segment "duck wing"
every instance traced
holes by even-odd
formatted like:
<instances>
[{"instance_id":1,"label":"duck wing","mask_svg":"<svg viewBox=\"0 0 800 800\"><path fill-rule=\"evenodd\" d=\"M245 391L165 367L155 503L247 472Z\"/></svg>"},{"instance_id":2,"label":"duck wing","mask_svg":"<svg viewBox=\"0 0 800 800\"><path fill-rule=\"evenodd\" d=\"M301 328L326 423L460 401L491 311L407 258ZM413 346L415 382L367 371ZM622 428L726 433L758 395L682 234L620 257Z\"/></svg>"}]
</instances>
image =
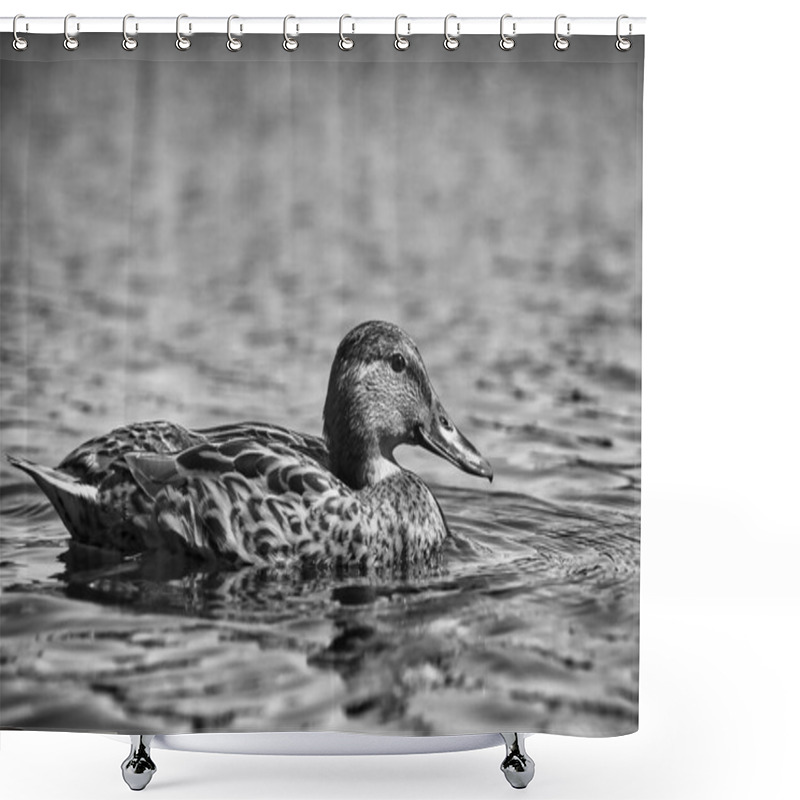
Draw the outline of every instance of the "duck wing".
<instances>
[{"instance_id":1,"label":"duck wing","mask_svg":"<svg viewBox=\"0 0 800 800\"><path fill-rule=\"evenodd\" d=\"M85 442L67 455L55 469L13 458L10 462L32 476L48 497L75 541L94 546L114 548L128 554L152 547L179 549L201 557L245 562L274 561L277 554L315 554L332 559L346 549L350 560L364 555L363 527L371 513L364 501L330 472L328 451L323 439L266 423L244 422L193 431L165 420L126 425Z\"/></svg>"},{"instance_id":2,"label":"duck wing","mask_svg":"<svg viewBox=\"0 0 800 800\"><path fill-rule=\"evenodd\" d=\"M195 432L209 442L222 445L231 440L247 440L268 447L275 445L290 448L294 453L301 454L315 461L326 470L330 468L329 454L325 442L319 437L294 431L279 425L250 421L195 430Z\"/></svg>"},{"instance_id":3,"label":"duck wing","mask_svg":"<svg viewBox=\"0 0 800 800\"><path fill-rule=\"evenodd\" d=\"M113 470L114 466L129 452L171 453L179 452L204 441L204 437L200 434L168 421L153 421L127 425L115 429L103 435L90 439L72 451L60 462L57 469L79 479L84 484L97 485L106 479Z\"/></svg>"},{"instance_id":4,"label":"duck wing","mask_svg":"<svg viewBox=\"0 0 800 800\"><path fill-rule=\"evenodd\" d=\"M177 454L129 453L124 457L133 480L150 502L150 514L136 517L146 546L189 553L204 559L243 563L279 563L299 556L332 562L340 558L350 563L366 560L372 531L372 514L361 498L310 455L274 440L268 445L250 437L217 442L205 441Z\"/></svg>"},{"instance_id":5,"label":"duck wing","mask_svg":"<svg viewBox=\"0 0 800 800\"><path fill-rule=\"evenodd\" d=\"M105 478L113 465L129 453L179 453L204 442L220 445L232 440L249 440L266 446L281 445L312 459L325 469L329 469L329 458L327 446L321 438L291 430L282 426L252 421L222 425L208 428L192 430L168 421L159 420L131 424L119 427L107 433L88 440L64 457L57 468L89 484L97 484Z\"/></svg>"}]
</instances>

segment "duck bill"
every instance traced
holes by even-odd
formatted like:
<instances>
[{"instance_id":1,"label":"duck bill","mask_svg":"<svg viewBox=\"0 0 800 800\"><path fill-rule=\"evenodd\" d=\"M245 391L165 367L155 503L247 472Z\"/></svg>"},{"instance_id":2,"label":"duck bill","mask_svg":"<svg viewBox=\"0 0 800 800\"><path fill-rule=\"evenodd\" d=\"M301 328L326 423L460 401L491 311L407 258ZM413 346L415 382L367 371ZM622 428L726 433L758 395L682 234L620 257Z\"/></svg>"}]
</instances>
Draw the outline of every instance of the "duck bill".
<instances>
[{"instance_id":1,"label":"duck bill","mask_svg":"<svg viewBox=\"0 0 800 800\"><path fill-rule=\"evenodd\" d=\"M456 427L442 407L437 402L429 421L418 428L419 444L431 452L447 460L466 473L488 478L491 483L493 476L493 470L489 463Z\"/></svg>"}]
</instances>

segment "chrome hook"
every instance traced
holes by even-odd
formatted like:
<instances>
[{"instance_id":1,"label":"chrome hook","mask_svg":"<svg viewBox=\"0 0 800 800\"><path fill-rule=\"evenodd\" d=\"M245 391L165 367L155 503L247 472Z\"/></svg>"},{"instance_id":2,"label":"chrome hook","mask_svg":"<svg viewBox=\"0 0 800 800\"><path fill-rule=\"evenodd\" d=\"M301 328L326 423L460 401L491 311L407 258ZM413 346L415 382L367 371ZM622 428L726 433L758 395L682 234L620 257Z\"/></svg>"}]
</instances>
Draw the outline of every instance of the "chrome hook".
<instances>
[{"instance_id":1,"label":"chrome hook","mask_svg":"<svg viewBox=\"0 0 800 800\"><path fill-rule=\"evenodd\" d=\"M283 47L286 51L291 52L295 51L299 47L299 42L297 36L299 33L299 24L295 22L296 32L294 37L289 35L288 30L288 24L289 20L296 20L296 17L292 15L288 15L284 18L283 31L284 40L282 44Z\"/></svg>"},{"instance_id":2,"label":"chrome hook","mask_svg":"<svg viewBox=\"0 0 800 800\"><path fill-rule=\"evenodd\" d=\"M238 52L242 47L242 40L233 35L232 30L232 21L240 18L236 15L232 15L228 17L227 26L227 35L228 39L226 43L226 47L231 52ZM241 33L244 27L240 24L239 28Z\"/></svg>"},{"instance_id":3,"label":"chrome hook","mask_svg":"<svg viewBox=\"0 0 800 800\"><path fill-rule=\"evenodd\" d=\"M448 14L444 20L444 37L443 46L449 51L454 51L459 47L460 43L459 39L460 33L460 21L456 22L456 35L451 35L448 30L448 24L451 19L457 19L457 15L453 14Z\"/></svg>"},{"instance_id":4,"label":"chrome hook","mask_svg":"<svg viewBox=\"0 0 800 800\"><path fill-rule=\"evenodd\" d=\"M134 15L128 14L123 17L122 28L122 47L127 51L132 51L136 49L138 45L138 40L127 33L127 21L130 19L135 19ZM135 29L138 33L138 22L135 25Z\"/></svg>"},{"instance_id":5,"label":"chrome hook","mask_svg":"<svg viewBox=\"0 0 800 800\"><path fill-rule=\"evenodd\" d=\"M25 15L17 14L13 19L12 29L13 37L12 45L15 50L20 52L26 50L28 46L28 41L19 35L17 27L18 25L18 20L25 19ZM28 29L28 25L26 22L25 27L26 33Z\"/></svg>"},{"instance_id":6,"label":"chrome hook","mask_svg":"<svg viewBox=\"0 0 800 800\"><path fill-rule=\"evenodd\" d=\"M341 50L348 51L354 47L354 40L344 35L343 28L344 19L352 19L351 15L345 14L339 18L339 40L338 45ZM355 24L351 22L351 33L355 33Z\"/></svg>"},{"instance_id":7,"label":"chrome hook","mask_svg":"<svg viewBox=\"0 0 800 800\"><path fill-rule=\"evenodd\" d=\"M621 33L621 20L630 18L626 15L621 15L617 18L616 27L616 32L617 40L615 44L616 49L621 52L628 51L632 45L630 39L623 37ZM632 24L628 23L628 35L632 35Z\"/></svg>"},{"instance_id":8,"label":"chrome hook","mask_svg":"<svg viewBox=\"0 0 800 800\"><path fill-rule=\"evenodd\" d=\"M515 39L513 38L516 34L516 23L512 22L512 31L511 35L506 34L504 28L505 24L505 20L513 18L511 14L503 14L500 19L500 38L499 45L502 50L507 51L513 49L515 45Z\"/></svg>"},{"instance_id":9,"label":"chrome hook","mask_svg":"<svg viewBox=\"0 0 800 800\"><path fill-rule=\"evenodd\" d=\"M79 44L77 37L70 35L68 28L69 20L77 18L75 14L67 14L64 19L64 40L63 45L66 50L73 51L78 48ZM80 27L79 23L76 23L76 33L80 31Z\"/></svg>"},{"instance_id":10,"label":"chrome hook","mask_svg":"<svg viewBox=\"0 0 800 800\"><path fill-rule=\"evenodd\" d=\"M402 14L395 17L395 36L394 47L399 51L407 50L410 46L410 39L408 38L411 34L411 30L410 23L407 22L407 31L406 38L400 35L399 30L399 21L402 19L408 19L406 15Z\"/></svg>"},{"instance_id":11,"label":"chrome hook","mask_svg":"<svg viewBox=\"0 0 800 800\"><path fill-rule=\"evenodd\" d=\"M565 14L560 14L555 17L554 26L554 33L555 37L554 46L556 50L563 51L567 49L570 44L569 40L559 33L559 20L568 18ZM571 35L571 23L567 22L567 36Z\"/></svg>"},{"instance_id":12,"label":"chrome hook","mask_svg":"<svg viewBox=\"0 0 800 800\"><path fill-rule=\"evenodd\" d=\"M181 20L188 18L188 14L179 14L176 19L176 48L180 51L188 50L191 45L191 40L182 34L180 27ZM192 25L190 21L189 26L189 32L191 33L192 29Z\"/></svg>"}]
</instances>

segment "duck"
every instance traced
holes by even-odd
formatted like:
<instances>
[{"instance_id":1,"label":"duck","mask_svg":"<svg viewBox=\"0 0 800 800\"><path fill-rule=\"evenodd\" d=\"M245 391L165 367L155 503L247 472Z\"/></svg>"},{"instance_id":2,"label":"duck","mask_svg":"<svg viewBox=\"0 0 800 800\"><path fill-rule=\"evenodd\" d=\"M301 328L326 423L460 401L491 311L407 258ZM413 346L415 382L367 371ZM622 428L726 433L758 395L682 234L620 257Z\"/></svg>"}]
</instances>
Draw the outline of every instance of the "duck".
<instances>
[{"instance_id":1,"label":"duck","mask_svg":"<svg viewBox=\"0 0 800 800\"><path fill-rule=\"evenodd\" d=\"M450 531L440 505L424 480L397 462L394 452L400 444L422 447L466 473L493 480L492 466L458 429L435 392L416 343L402 328L390 322L374 320L358 324L340 341L330 370L321 438L267 422L242 422L195 430L165 420L131 423L82 443L52 468L9 454L10 464L28 474L48 498L75 543L131 555L154 550L230 566L284 564L300 560L333 566L367 568L390 564L429 563L440 551Z\"/></svg>"}]
</instances>

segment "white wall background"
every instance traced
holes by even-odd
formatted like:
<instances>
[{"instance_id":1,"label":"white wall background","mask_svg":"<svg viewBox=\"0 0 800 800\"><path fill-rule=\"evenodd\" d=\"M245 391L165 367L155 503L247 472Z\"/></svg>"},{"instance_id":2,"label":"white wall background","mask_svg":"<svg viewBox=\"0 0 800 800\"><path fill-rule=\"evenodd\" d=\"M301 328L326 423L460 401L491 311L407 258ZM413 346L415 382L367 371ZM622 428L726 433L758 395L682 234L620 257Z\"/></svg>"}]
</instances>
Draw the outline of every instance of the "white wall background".
<instances>
[{"instance_id":1,"label":"white wall background","mask_svg":"<svg viewBox=\"0 0 800 800\"><path fill-rule=\"evenodd\" d=\"M429 0L397 4L379 0L348 0L347 7L305 0L280 5L238 0L236 7L206 0L185 4L141 0L135 5L93 0L70 6L48 0L29 0L2 13L33 16L94 15L305 15L458 15L615 16L620 13L648 16L645 80L644 431L641 732L611 741L540 736L528 741L539 768L527 795L539 798L691 799L763 797L776 800L798 796L794 762L800 737L798 667L800 526L795 504L800 446L798 365L800 272L795 230L798 224L798 150L796 37L800 15L797 6L675 0L650 3L571 0L568 5ZM162 800L217 798L475 798L509 797L511 791L498 771L501 749L434 756L311 758L227 756L155 752L160 771L146 793ZM8 799L128 797L118 768L126 747L100 736L3 732L0 736L0 793Z\"/></svg>"}]
</instances>

